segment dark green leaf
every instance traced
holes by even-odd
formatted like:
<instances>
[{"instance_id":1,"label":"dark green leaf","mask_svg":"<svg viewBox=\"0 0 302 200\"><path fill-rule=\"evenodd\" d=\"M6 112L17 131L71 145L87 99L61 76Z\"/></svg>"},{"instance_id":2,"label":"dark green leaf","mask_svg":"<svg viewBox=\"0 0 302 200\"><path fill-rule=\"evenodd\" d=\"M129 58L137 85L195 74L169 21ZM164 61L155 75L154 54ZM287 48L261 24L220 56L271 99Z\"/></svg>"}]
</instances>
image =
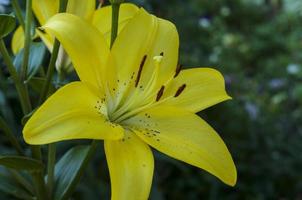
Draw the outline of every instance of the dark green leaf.
<instances>
[{"instance_id":1,"label":"dark green leaf","mask_svg":"<svg viewBox=\"0 0 302 200\"><path fill-rule=\"evenodd\" d=\"M55 168L55 178L56 186L54 196L56 200L61 200L68 191L71 186L72 188L72 183L76 177L77 172L79 171L82 164L89 150L89 146L78 146L69 150L60 160L56 165Z\"/></svg>"},{"instance_id":2,"label":"dark green leaf","mask_svg":"<svg viewBox=\"0 0 302 200\"><path fill-rule=\"evenodd\" d=\"M0 38L2 38L6 36L11 32L13 31L16 25L16 21L14 16L9 15L5 14L0 14Z\"/></svg>"},{"instance_id":3,"label":"dark green leaf","mask_svg":"<svg viewBox=\"0 0 302 200\"><path fill-rule=\"evenodd\" d=\"M40 161L33 159L25 157L19 156L0 156L0 165L13 169L18 170L35 171L42 170L44 166L43 165Z\"/></svg>"},{"instance_id":4,"label":"dark green leaf","mask_svg":"<svg viewBox=\"0 0 302 200\"><path fill-rule=\"evenodd\" d=\"M39 68L42 64L44 56L46 52L46 49L43 43L41 42L33 42L30 48L29 64L28 69L28 76L27 81L28 81L38 72ZM18 72L20 73L23 60L23 56L24 50L23 48L16 56L14 60L14 64L17 69Z\"/></svg>"},{"instance_id":5,"label":"dark green leaf","mask_svg":"<svg viewBox=\"0 0 302 200\"><path fill-rule=\"evenodd\" d=\"M0 168L0 191L19 199L25 199L29 200L30 199L34 199L30 194L17 183L7 170L1 167ZM1 194L1 197L3 197L3 194Z\"/></svg>"}]
</instances>

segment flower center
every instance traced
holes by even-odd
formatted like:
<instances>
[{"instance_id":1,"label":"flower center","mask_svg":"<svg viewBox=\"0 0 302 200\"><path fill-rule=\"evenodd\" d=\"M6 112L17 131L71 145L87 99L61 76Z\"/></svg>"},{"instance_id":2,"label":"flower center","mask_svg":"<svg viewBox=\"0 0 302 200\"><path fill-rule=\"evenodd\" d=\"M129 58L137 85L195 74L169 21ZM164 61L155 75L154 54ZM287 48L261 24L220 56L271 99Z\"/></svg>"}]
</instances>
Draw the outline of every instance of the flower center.
<instances>
[{"instance_id":1,"label":"flower center","mask_svg":"<svg viewBox=\"0 0 302 200\"><path fill-rule=\"evenodd\" d=\"M148 57L145 54L142 58L137 73L133 72L131 75L131 80L121 84L121 81L117 80L117 88L112 88L112 94L107 93L107 99L100 103L106 103L107 106L103 106L98 105L97 107L103 114L105 111L108 120L114 123L120 123L125 120L149 108L159 104L171 98L176 98L186 89L186 84L182 84L178 89L173 95L166 96L163 98L166 89L174 78L176 78L180 72L181 68L181 65L177 65L174 76L170 77L163 86L158 86L158 79L160 71L161 64L164 57L163 51L160 55L153 57L154 66L151 74L147 76L143 76L142 73ZM135 73L136 75L136 79L134 79ZM145 80L141 83L143 78ZM107 109L103 108L107 107Z\"/></svg>"}]
</instances>

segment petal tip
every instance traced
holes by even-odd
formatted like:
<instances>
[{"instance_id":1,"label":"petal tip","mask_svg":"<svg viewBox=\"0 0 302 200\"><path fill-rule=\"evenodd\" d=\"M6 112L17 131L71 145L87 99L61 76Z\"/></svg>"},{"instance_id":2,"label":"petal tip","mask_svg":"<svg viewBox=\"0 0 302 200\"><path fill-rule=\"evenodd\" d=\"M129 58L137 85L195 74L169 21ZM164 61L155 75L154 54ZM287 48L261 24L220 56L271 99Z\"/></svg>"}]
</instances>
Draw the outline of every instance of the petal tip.
<instances>
[{"instance_id":1,"label":"petal tip","mask_svg":"<svg viewBox=\"0 0 302 200\"><path fill-rule=\"evenodd\" d=\"M234 187L235 187L235 186L237 182L237 173L236 168L228 184L229 186Z\"/></svg>"},{"instance_id":2,"label":"petal tip","mask_svg":"<svg viewBox=\"0 0 302 200\"><path fill-rule=\"evenodd\" d=\"M227 95L226 98L226 100L233 100L233 98L231 96Z\"/></svg>"},{"instance_id":3,"label":"petal tip","mask_svg":"<svg viewBox=\"0 0 302 200\"><path fill-rule=\"evenodd\" d=\"M229 175L223 179L222 180L224 183L232 187L234 187L236 185L237 181L237 170L235 165L233 161L232 164L232 169L230 169L231 174L230 172Z\"/></svg>"}]
</instances>

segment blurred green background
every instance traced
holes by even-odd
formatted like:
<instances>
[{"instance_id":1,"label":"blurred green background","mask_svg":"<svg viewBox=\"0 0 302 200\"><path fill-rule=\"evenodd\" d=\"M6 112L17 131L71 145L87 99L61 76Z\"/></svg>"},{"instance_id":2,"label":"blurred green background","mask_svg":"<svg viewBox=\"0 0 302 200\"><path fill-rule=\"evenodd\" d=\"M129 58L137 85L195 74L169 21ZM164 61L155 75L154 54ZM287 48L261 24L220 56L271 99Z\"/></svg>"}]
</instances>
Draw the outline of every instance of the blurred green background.
<instances>
[{"instance_id":1,"label":"blurred green background","mask_svg":"<svg viewBox=\"0 0 302 200\"><path fill-rule=\"evenodd\" d=\"M222 72L225 78L228 92L234 100L225 102L201 112L200 115L217 130L231 151L238 170L238 183L234 188L226 186L217 179L205 172L193 167L167 157L155 151L156 159L155 175L150 199L156 200L173 199L171 200L186 199L190 200L203 199L302 199L302 111L301 107L302 101L302 0L167 0L137 0L132 2L145 7L149 11L160 17L168 19L175 23L178 29L181 41L180 56L180 63L187 67L199 66L211 66ZM73 199L109 199L110 193L109 175L103 151L100 147L98 155L86 174L76 192ZM0 104L1 114L9 121L11 126L20 131L19 122L20 109L17 102L14 89L7 79L1 79L0 96ZM12 152L6 139L0 134L0 152ZM78 142L70 142L59 145L59 155L63 154L66 150ZM1 12L10 12L9 1L3 1L0 7ZM5 70L2 64L1 68L5 75Z\"/></svg>"}]
</instances>

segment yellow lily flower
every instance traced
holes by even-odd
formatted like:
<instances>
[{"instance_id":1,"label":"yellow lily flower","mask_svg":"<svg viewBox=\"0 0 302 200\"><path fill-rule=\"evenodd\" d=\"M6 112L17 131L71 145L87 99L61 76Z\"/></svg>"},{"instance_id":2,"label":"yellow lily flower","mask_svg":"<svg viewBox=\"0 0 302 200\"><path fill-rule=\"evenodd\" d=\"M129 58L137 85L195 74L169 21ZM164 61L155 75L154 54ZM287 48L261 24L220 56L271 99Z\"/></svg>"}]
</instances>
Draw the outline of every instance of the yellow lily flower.
<instances>
[{"instance_id":1,"label":"yellow lily flower","mask_svg":"<svg viewBox=\"0 0 302 200\"><path fill-rule=\"evenodd\" d=\"M211 127L195 113L208 107L226 100L230 99L225 90L224 79L218 71L208 68L199 68L180 70L178 63L179 38L176 28L172 23L149 14L144 9L140 9L134 17L130 19L118 36L111 51L102 32L94 26L76 16L69 14L58 14L51 18L43 27L46 32L55 36L61 43L70 57L81 81L70 83L60 89L54 94L34 113L25 126L23 132L25 141L30 144L39 145L72 139L89 139L104 140L105 151L111 179L113 200L148 199L153 177L154 159L150 146L167 155L207 171L220 179L228 185L235 185L237 176L236 169L231 156L226 146L215 130Z\"/></svg>"},{"instance_id":2,"label":"yellow lily flower","mask_svg":"<svg viewBox=\"0 0 302 200\"><path fill-rule=\"evenodd\" d=\"M88 21L92 24L96 26L105 36L108 42L110 42L111 21L111 6L102 7L102 8L95 10L96 4L96 0L69 0L67 6L66 12L76 15ZM32 5L33 11L38 21L42 26L53 16L58 13L59 7L59 0L33 0ZM138 8L132 4L125 3L121 6L120 11L120 17L119 21L121 30L134 15L138 10ZM12 41L12 50L15 55L24 47L24 31L20 25L16 30L13 36ZM53 46L54 42L54 37L48 34L43 33L36 28L36 33L35 37L40 37L49 50L52 51ZM68 67L70 65L70 61L63 50L64 49L60 49L58 58L56 66L58 70L62 66Z\"/></svg>"}]
</instances>

